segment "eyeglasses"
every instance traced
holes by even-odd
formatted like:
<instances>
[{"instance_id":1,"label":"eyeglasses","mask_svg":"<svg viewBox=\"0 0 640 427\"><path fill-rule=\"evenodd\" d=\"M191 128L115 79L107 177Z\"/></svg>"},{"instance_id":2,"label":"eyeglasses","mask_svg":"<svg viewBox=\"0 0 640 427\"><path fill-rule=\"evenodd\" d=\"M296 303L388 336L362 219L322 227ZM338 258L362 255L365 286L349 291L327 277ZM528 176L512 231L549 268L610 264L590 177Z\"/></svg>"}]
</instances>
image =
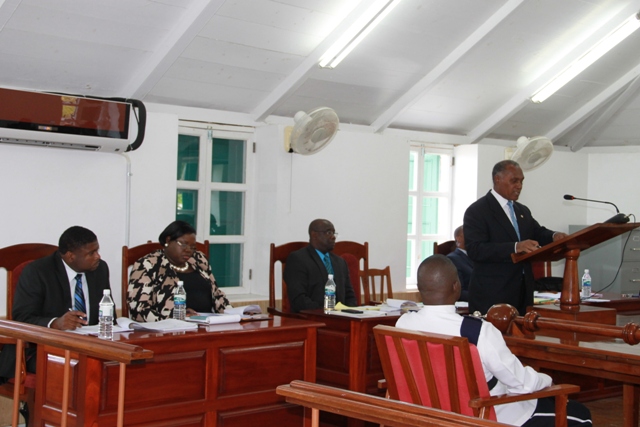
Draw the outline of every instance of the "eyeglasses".
<instances>
[{"instance_id":1,"label":"eyeglasses","mask_svg":"<svg viewBox=\"0 0 640 427\"><path fill-rule=\"evenodd\" d=\"M194 245L192 246L178 240L175 240L175 241L182 250L189 249L191 249L194 253L197 249L198 248Z\"/></svg>"},{"instance_id":2,"label":"eyeglasses","mask_svg":"<svg viewBox=\"0 0 640 427\"><path fill-rule=\"evenodd\" d=\"M338 233L333 230L313 230L314 232L319 233L323 233L329 237L336 236L337 238L338 234Z\"/></svg>"}]
</instances>

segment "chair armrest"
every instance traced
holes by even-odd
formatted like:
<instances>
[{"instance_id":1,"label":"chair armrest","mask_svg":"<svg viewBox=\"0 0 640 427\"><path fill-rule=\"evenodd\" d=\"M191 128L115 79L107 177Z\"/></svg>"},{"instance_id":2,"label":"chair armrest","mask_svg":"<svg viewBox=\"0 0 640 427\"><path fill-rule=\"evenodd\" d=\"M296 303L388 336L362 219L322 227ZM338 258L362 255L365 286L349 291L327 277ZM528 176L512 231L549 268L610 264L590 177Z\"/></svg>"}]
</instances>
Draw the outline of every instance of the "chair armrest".
<instances>
[{"instance_id":1,"label":"chair armrest","mask_svg":"<svg viewBox=\"0 0 640 427\"><path fill-rule=\"evenodd\" d=\"M542 398L563 395L573 394L579 392L580 387L576 385L564 384L553 385L531 393L523 394L508 394L493 396L486 398L481 398L471 399L469 402L469 406L473 408L480 408L515 402Z\"/></svg>"}]
</instances>

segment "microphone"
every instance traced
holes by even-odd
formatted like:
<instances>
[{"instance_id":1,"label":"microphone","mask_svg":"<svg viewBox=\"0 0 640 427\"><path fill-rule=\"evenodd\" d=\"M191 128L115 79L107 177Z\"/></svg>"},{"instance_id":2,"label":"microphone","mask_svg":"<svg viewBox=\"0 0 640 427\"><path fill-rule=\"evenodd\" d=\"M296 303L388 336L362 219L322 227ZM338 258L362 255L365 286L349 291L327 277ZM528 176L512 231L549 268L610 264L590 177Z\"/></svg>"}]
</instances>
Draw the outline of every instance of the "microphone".
<instances>
[{"instance_id":1,"label":"microphone","mask_svg":"<svg viewBox=\"0 0 640 427\"><path fill-rule=\"evenodd\" d=\"M615 208L617 213L612 217L605 221L604 223L623 224L629 222L629 216L619 212L619 210L615 204L611 202L596 200L582 198L578 198L571 195L565 194L564 197L565 200L579 200L599 203L610 204Z\"/></svg>"}]
</instances>

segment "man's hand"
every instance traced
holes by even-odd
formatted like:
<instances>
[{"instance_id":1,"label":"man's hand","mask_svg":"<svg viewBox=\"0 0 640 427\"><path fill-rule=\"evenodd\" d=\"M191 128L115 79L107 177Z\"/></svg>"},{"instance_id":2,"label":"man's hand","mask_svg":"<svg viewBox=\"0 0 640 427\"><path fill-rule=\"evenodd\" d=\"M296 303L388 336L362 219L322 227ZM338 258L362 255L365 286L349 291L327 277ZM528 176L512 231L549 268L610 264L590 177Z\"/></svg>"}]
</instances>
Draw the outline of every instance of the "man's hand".
<instances>
[{"instance_id":1,"label":"man's hand","mask_svg":"<svg viewBox=\"0 0 640 427\"><path fill-rule=\"evenodd\" d=\"M521 241L516 244L516 252L519 253L529 253L534 251L540 248L540 247L537 241L533 240L523 240L525 241Z\"/></svg>"},{"instance_id":2,"label":"man's hand","mask_svg":"<svg viewBox=\"0 0 640 427\"><path fill-rule=\"evenodd\" d=\"M568 236L567 235L567 234L562 232L555 232L553 236L553 241L556 241L561 239Z\"/></svg>"},{"instance_id":3,"label":"man's hand","mask_svg":"<svg viewBox=\"0 0 640 427\"><path fill-rule=\"evenodd\" d=\"M88 324L87 320L83 320L88 316L86 314L80 311L73 310L69 311L62 316L57 318L51 323L50 327L54 329L63 330L74 330L80 327Z\"/></svg>"}]
</instances>

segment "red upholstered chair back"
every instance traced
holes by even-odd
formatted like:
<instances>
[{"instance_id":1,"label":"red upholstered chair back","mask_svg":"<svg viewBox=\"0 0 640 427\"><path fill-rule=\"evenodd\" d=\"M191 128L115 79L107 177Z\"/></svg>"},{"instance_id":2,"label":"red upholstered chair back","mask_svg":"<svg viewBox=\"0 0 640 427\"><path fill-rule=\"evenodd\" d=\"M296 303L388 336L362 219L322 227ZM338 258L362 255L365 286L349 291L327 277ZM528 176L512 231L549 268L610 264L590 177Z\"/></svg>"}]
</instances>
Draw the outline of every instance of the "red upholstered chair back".
<instances>
[{"instance_id":1,"label":"red upholstered chair back","mask_svg":"<svg viewBox=\"0 0 640 427\"><path fill-rule=\"evenodd\" d=\"M7 275L7 288L6 317L8 320L12 320L12 309L15 291L20 275L25 266L37 259L50 255L59 248L54 245L35 243L28 243L26 244L18 244L0 249L0 268L6 269ZM22 381L19 385L19 400L27 401L31 408L35 400L35 375L30 373L22 376ZM0 386L0 395L9 398L14 398L14 379ZM12 344L16 342L14 339L6 337L0 337L0 350L4 344ZM24 353L21 359L18 359L24 373L26 363Z\"/></svg>"},{"instance_id":2,"label":"red upholstered chair back","mask_svg":"<svg viewBox=\"0 0 640 427\"><path fill-rule=\"evenodd\" d=\"M278 246L272 243L270 245L269 279L269 303L268 310L270 313L281 314L286 314L291 313L290 304L288 297L286 284L283 277L283 273L286 265L286 260L290 253L303 248L308 245L308 242L296 241L298 242L291 242ZM280 311L276 307L275 276L275 266L279 261L281 265L280 273L282 278L281 281L282 302Z\"/></svg>"},{"instance_id":3,"label":"red upholstered chair back","mask_svg":"<svg viewBox=\"0 0 640 427\"><path fill-rule=\"evenodd\" d=\"M127 301L128 280L129 274L129 268L139 259L152 252L162 248L162 245L158 242L153 242L149 239L147 243L132 247L122 246L122 252L121 275L121 314L124 318L129 316ZM196 247L197 251L202 252L209 261L210 246L208 239L203 242L196 242Z\"/></svg>"},{"instance_id":4,"label":"red upholstered chair back","mask_svg":"<svg viewBox=\"0 0 640 427\"><path fill-rule=\"evenodd\" d=\"M402 401L471 416L479 417L479 409L469 407L468 403L470 399L489 396L489 392L476 346L469 344L466 338L421 332L409 331L388 326L379 325L374 328L375 338L379 351L390 398ZM495 410L490 408L489 419L496 420Z\"/></svg>"},{"instance_id":5,"label":"red upholstered chair back","mask_svg":"<svg viewBox=\"0 0 640 427\"><path fill-rule=\"evenodd\" d=\"M0 249L0 268L5 268L7 272L7 303L6 310L7 319L11 320L12 307L13 303L15 288L18 282L19 277L23 269L29 262L49 255L57 250L57 246L53 245L36 243L29 243L25 244L18 244Z\"/></svg>"},{"instance_id":6,"label":"red upholstered chair back","mask_svg":"<svg viewBox=\"0 0 640 427\"><path fill-rule=\"evenodd\" d=\"M360 272L368 272L369 269L368 242L360 243L352 241L337 241L332 252L335 254L344 258L344 254L349 254L356 258L358 270L356 275L351 266L349 269L350 279L355 292L356 292L357 301L361 304L363 303L367 304L370 299L367 288L364 292L360 292ZM364 302L361 298L362 294L364 297Z\"/></svg>"},{"instance_id":7,"label":"red upholstered chair back","mask_svg":"<svg viewBox=\"0 0 640 427\"><path fill-rule=\"evenodd\" d=\"M346 253L341 255L347 264L348 269L350 278L350 282L353 288L356 297L356 301L360 304L362 303L361 295L360 280L359 281L360 274L360 264L359 260L356 256ZM369 300L367 289L365 289L365 301Z\"/></svg>"}]
</instances>

